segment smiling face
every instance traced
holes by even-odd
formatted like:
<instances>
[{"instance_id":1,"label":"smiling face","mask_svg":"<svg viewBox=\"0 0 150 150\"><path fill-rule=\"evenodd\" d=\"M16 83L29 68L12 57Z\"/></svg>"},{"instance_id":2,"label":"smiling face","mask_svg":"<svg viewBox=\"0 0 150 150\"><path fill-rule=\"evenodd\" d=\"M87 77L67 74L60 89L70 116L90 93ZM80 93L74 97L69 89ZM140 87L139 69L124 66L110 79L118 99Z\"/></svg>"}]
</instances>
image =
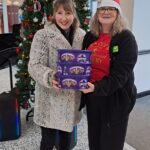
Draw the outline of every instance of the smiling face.
<instances>
[{"instance_id":1,"label":"smiling face","mask_svg":"<svg viewBox=\"0 0 150 150\"><path fill-rule=\"evenodd\" d=\"M103 29L105 30L105 29L109 31L110 31L117 17L118 12L116 8L112 7L102 7L100 8L99 8L97 13L98 19L100 23L101 24Z\"/></svg>"},{"instance_id":2,"label":"smiling face","mask_svg":"<svg viewBox=\"0 0 150 150\"><path fill-rule=\"evenodd\" d=\"M54 15L55 19L56 22L58 26L64 30L68 30L72 24L74 20L74 16L72 12L68 10L64 10L64 9L63 5L60 5Z\"/></svg>"}]
</instances>

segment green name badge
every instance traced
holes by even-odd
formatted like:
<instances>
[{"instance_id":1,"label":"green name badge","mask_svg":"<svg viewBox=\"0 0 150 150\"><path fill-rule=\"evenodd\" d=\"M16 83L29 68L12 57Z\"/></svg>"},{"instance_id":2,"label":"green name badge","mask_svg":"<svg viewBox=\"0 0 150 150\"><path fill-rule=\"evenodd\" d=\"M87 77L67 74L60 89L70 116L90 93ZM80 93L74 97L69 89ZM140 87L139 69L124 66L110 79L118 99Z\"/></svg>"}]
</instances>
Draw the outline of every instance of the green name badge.
<instances>
[{"instance_id":1,"label":"green name badge","mask_svg":"<svg viewBox=\"0 0 150 150\"><path fill-rule=\"evenodd\" d=\"M112 52L115 53L119 52L119 46L117 45L115 46L113 46Z\"/></svg>"}]
</instances>

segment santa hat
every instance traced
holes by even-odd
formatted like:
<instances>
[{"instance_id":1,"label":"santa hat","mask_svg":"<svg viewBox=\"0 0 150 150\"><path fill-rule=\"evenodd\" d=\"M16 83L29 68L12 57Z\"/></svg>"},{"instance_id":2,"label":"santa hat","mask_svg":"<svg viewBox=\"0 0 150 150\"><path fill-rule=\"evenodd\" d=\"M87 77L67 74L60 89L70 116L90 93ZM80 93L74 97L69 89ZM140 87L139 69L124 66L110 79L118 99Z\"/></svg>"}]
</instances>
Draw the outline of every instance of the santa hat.
<instances>
[{"instance_id":1,"label":"santa hat","mask_svg":"<svg viewBox=\"0 0 150 150\"><path fill-rule=\"evenodd\" d=\"M119 12L121 15L122 13L122 11L120 5L120 0L97 0L97 8L106 7L112 7L116 8Z\"/></svg>"}]
</instances>

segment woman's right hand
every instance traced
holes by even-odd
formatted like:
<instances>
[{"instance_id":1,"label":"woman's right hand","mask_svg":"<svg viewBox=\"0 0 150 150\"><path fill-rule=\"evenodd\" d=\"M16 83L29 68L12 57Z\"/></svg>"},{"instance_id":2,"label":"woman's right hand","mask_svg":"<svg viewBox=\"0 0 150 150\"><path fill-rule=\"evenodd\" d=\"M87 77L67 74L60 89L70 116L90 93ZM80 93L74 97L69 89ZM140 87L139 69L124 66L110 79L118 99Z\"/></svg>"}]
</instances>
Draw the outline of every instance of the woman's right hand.
<instances>
[{"instance_id":1,"label":"woman's right hand","mask_svg":"<svg viewBox=\"0 0 150 150\"><path fill-rule=\"evenodd\" d=\"M54 80L52 80L51 83L53 88L57 89L58 91L60 88L60 86L58 81Z\"/></svg>"}]
</instances>

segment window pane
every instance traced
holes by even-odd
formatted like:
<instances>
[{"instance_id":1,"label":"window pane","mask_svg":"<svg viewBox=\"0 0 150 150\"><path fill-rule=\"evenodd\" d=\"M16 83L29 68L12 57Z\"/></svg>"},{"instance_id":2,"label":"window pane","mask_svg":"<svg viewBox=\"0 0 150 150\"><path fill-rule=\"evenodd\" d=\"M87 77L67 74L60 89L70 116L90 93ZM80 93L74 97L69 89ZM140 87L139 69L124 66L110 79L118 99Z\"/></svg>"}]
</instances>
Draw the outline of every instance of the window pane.
<instances>
[{"instance_id":1,"label":"window pane","mask_svg":"<svg viewBox=\"0 0 150 150\"><path fill-rule=\"evenodd\" d=\"M0 0L0 33L3 33L3 20L2 7L2 0Z\"/></svg>"},{"instance_id":2,"label":"window pane","mask_svg":"<svg viewBox=\"0 0 150 150\"><path fill-rule=\"evenodd\" d=\"M8 26L9 32L12 32L13 26L14 24L18 24L19 23L18 14L19 7L22 3L22 0L7 0L7 10L8 22ZM2 2L4 1L0 0L0 33L4 33L3 13L3 7Z\"/></svg>"}]
</instances>

